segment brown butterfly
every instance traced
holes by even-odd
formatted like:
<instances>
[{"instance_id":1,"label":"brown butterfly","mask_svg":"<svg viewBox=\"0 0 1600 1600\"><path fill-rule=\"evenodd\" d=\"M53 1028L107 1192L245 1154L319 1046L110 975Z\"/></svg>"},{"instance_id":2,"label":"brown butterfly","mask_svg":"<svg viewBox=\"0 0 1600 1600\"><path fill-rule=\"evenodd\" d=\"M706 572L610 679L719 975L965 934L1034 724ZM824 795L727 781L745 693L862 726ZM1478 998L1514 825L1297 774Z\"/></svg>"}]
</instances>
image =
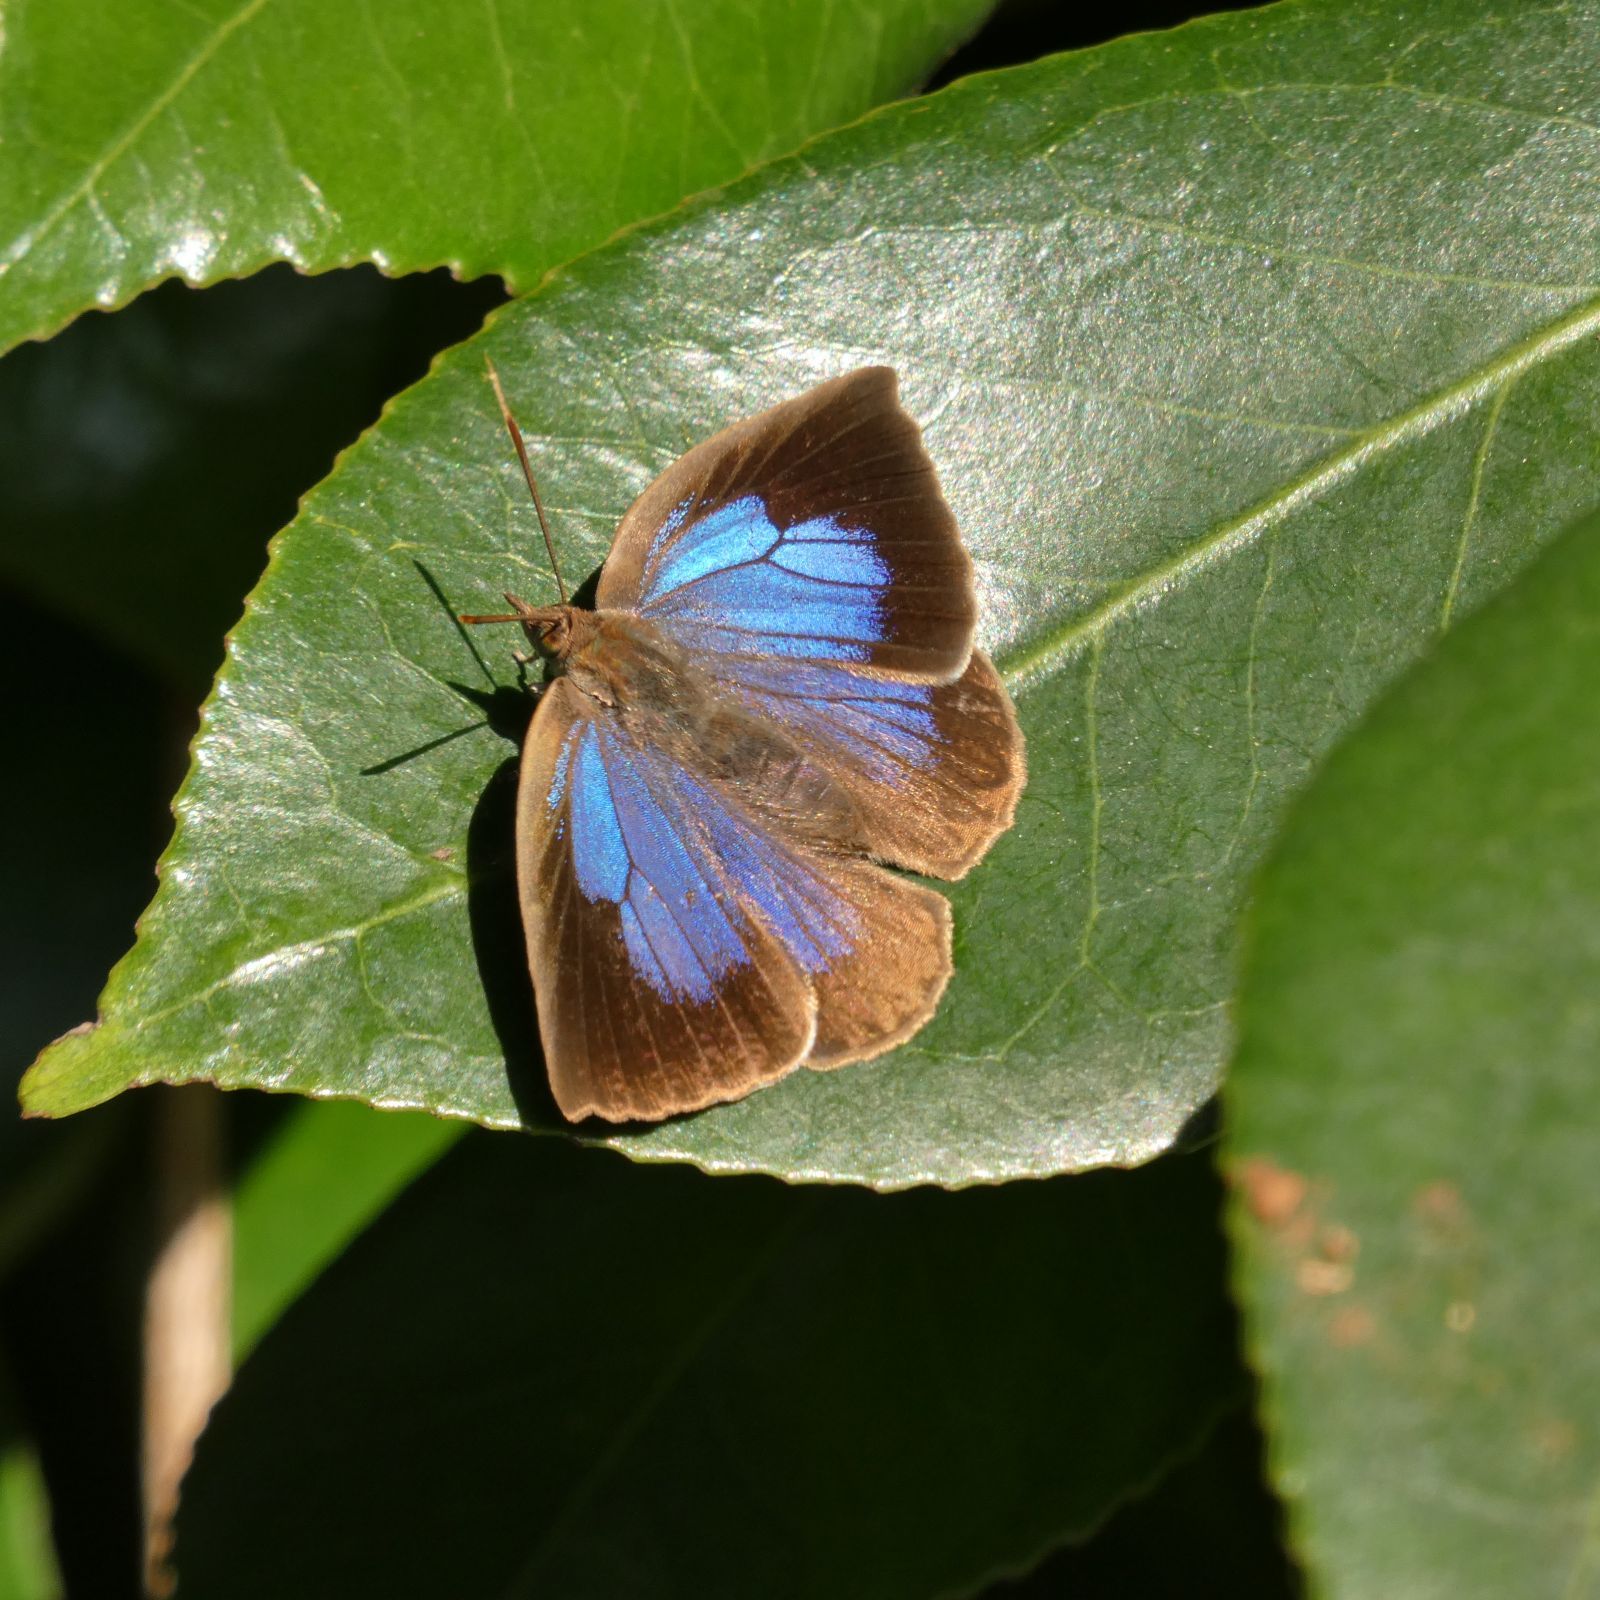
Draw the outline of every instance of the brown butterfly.
<instances>
[{"instance_id":1,"label":"brown butterfly","mask_svg":"<svg viewBox=\"0 0 1600 1600\"><path fill-rule=\"evenodd\" d=\"M599 580L595 609L530 605L509 595L512 613L463 621L519 621L552 675L537 704L522 756L517 825L520 898L552 1092L567 1118L656 1119L739 1098L802 1065L823 1071L878 1055L910 1037L931 1017L952 970L948 901L880 864L958 879L1011 823L1024 776L1023 738L996 669L974 645L976 606L971 563L890 368L856 370L718 433L669 466L623 517ZM526 470L526 452L502 395L500 404Z\"/></svg>"}]
</instances>

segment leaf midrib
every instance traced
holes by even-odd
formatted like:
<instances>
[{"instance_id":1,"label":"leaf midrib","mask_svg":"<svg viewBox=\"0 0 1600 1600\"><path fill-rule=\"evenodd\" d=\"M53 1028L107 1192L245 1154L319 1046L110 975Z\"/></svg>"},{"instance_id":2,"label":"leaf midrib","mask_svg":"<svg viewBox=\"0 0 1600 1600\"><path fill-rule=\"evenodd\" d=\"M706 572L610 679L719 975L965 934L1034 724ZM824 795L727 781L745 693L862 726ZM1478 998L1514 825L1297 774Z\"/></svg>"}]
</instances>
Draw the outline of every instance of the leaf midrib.
<instances>
[{"instance_id":1,"label":"leaf midrib","mask_svg":"<svg viewBox=\"0 0 1600 1600\"><path fill-rule=\"evenodd\" d=\"M1024 694L1124 618L1152 604L1223 556L1245 549L1295 511L1361 470L1368 462L1394 448L1420 438L1469 411L1485 399L1514 385L1525 373L1591 334L1600 334L1600 295L1595 296L1444 386L1434 390L1408 408L1358 433L1345 447L1325 457L1247 509L1215 526L1200 538L1123 585L1104 600L1021 650L1001 656L1001 673L1014 693Z\"/></svg>"},{"instance_id":2,"label":"leaf midrib","mask_svg":"<svg viewBox=\"0 0 1600 1600\"><path fill-rule=\"evenodd\" d=\"M184 1011L203 1004L220 992L272 965L302 955L312 955L337 944L355 942L378 927L397 921L466 893L466 879L459 874L448 881L437 882L398 905L381 909L362 921L275 947L235 965L230 971L186 997L171 1002L136 1021L134 1032L155 1026Z\"/></svg>"}]
</instances>

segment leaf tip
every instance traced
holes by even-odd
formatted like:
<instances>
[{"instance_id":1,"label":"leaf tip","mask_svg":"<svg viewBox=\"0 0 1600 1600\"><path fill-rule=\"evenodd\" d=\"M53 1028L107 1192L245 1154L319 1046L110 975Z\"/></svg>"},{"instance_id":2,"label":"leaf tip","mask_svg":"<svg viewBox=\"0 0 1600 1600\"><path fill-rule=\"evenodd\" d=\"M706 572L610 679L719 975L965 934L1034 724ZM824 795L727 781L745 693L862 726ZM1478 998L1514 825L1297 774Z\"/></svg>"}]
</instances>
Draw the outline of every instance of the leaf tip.
<instances>
[{"instance_id":1,"label":"leaf tip","mask_svg":"<svg viewBox=\"0 0 1600 1600\"><path fill-rule=\"evenodd\" d=\"M17 1095L24 1119L61 1117L89 1108L113 1097L124 1085L107 1079L97 1059L101 1053L104 1028L100 1021L86 1021L69 1030L46 1047L22 1076Z\"/></svg>"}]
</instances>

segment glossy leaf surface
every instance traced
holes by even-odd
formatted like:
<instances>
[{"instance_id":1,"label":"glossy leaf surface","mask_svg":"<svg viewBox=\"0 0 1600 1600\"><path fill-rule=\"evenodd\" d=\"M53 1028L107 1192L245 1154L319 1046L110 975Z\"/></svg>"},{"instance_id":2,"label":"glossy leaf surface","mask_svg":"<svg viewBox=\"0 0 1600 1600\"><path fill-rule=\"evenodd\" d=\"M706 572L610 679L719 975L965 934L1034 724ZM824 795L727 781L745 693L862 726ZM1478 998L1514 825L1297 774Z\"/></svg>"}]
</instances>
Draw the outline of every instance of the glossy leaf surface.
<instances>
[{"instance_id":1,"label":"glossy leaf surface","mask_svg":"<svg viewBox=\"0 0 1600 1600\"><path fill-rule=\"evenodd\" d=\"M1600 496L1589 443L1600 402L1600 261L1589 202L1600 157L1595 5L1485 10L1464 2L1431 9L1427 32L1380 4L1273 7L996 74L873 116L573 265L409 390L306 505L253 601L210 707L160 898L105 997L105 1026L46 1055L27 1088L30 1108L59 1114L151 1078L188 1077L431 1108L501 1126L560 1127L543 1086L509 880L509 788L493 775L510 748L469 727L486 704L516 737L506 646L462 637L448 618L514 587L535 602L552 594L480 364L493 352L531 436L569 566L592 571L629 500L675 455L719 425L868 359L896 365L978 565L988 644L1017 694L1032 773L1015 828L955 893L957 975L933 1024L890 1058L827 1076L802 1073L737 1105L643 1132L604 1135L636 1155L877 1184L958 1183L1141 1160L1168 1146L1215 1088L1228 1053L1236 919L1286 799L1394 674Z\"/></svg>"},{"instance_id":2,"label":"glossy leaf surface","mask_svg":"<svg viewBox=\"0 0 1600 1600\"><path fill-rule=\"evenodd\" d=\"M808 0L702 0L694 6L626 0L559 0L559 4L459 6L447 0L399 0L354 8L300 0L197 0L177 7L154 0L24 0L8 7L0 73L0 145L7 153L0 219L0 348L50 332L87 307L117 305L167 276L210 283L286 259L307 272L369 260L393 274L449 265L462 278L498 272L516 289L613 233L916 84L988 11L986 0L876 0L853 6L815 6Z\"/></svg>"},{"instance_id":3,"label":"glossy leaf surface","mask_svg":"<svg viewBox=\"0 0 1600 1600\"><path fill-rule=\"evenodd\" d=\"M1600 725L1592 710L1600 669L1600 522L1590 520L1413 673L1334 757L1298 808L1262 881L1243 988L1240 1057L1227 1092L1230 1167L1241 1183L1233 1220L1243 1259L1239 1277L1266 1386L1272 1457L1318 1595L1576 1598L1600 1589L1594 1489L1600 1470L1599 1280L1594 1269L1600 989Z\"/></svg>"},{"instance_id":4,"label":"glossy leaf surface","mask_svg":"<svg viewBox=\"0 0 1600 1600\"><path fill-rule=\"evenodd\" d=\"M885 1197L633 1166L603 1152L476 1135L464 1141L382 1216L267 1335L216 1412L182 1491L177 1558L183 1592L200 1596L498 1595L872 1598L970 1594L996 1571L1024 1568L1054 1543L1081 1535L1198 1439L1241 1390L1215 1216L1217 1183L1203 1158L1174 1158L1144 1170L976 1192Z\"/></svg>"}]
</instances>

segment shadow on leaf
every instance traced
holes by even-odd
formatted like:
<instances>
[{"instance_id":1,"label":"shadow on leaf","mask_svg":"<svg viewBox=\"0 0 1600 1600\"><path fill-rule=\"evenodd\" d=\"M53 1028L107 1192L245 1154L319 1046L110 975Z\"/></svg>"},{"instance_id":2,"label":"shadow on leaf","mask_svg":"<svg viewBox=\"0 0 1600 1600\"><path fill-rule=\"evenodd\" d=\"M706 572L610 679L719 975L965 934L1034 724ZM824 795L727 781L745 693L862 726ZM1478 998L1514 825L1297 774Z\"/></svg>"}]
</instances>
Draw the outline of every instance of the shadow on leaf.
<instances>
[{"instance_id":1,"label":"shadow on leaf","mask_svg":"<svg viewBox=\"0 0 1600 1600\"><path fill-rule=\"evenodd\" d=\"M492 1024L505 1055L508 1086L524 1122L535 1127L563 1124L550 1094L538 1032L535 1002L517 893L515 866L515 821L518 762L508 758L491 778L474 810L467 836L468 909L474 953Z\"/></svg>"}]
</instances>

